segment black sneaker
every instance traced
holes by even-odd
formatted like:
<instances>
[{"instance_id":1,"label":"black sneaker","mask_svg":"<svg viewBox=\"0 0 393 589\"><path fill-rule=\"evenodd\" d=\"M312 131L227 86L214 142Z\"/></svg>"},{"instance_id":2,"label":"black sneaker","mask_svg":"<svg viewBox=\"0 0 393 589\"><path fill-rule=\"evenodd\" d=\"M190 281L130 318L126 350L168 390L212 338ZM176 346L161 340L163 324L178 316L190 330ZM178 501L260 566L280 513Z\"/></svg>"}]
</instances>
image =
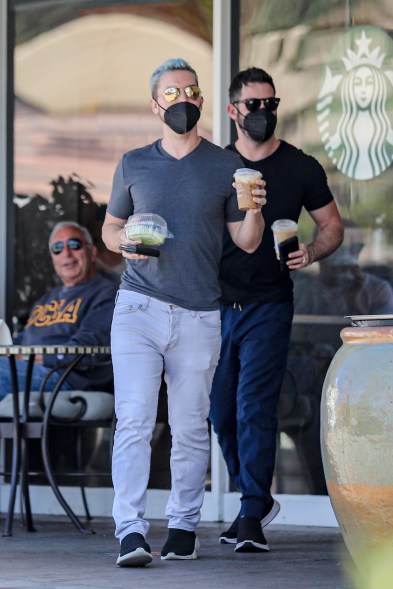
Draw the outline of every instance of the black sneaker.
<instances>
[{"instance_id":1,"label":"black sneaker","mask_svg":"<svg viewBox=\"0 0 393 589\"><path fill-rule=\"evenodd\" d=\"M261 523L258 518L247 516L241 516L239 520L237 543L235 549L236 552L262 552L269 551L268 545L263 533Z\"/></svg>"},{"instance_id":2,"label":"black sneaker","mask_svg":"<svg viewBox=\"0 0 393 589\"><path fill-rule=\"evenodd\" d=\"M237 537L238 527L240 516L240 511L236 518L228 529L221 534L219 538L219 543L226 544L236 544L237 542Z\"/></svg>"},{"instance_id":3,"label":"black sneaker","mask_svg":"<svg viewBox=\"0 0 393 589\"><path fill-rule=\"evenodd\" d=\"M236 518L228 529L219 536L219 542L225 544L237 544L237 534L240 515L240 511ZM270 503L265 507L262 518L261 523L262 528L266 527L278 514L280 510L280 505L278 501L273 498Z\"/></svg>"},{"instance_id":4,"label":"black sneaker","mask_svg":"<svg viewBox=\"0 0 393 589\"><path fill-rule=\"evenodd\" d=\"M166 560L180 560L197 559L197 550L199 547L199 543L194 532L169 527L167 540L161 552L161 559Z\"/></svg>"},{"instance_id":5,"label":"black sneaker","mask_svg":"<svg viewBox=\"0 0 393 589\"><path fill-rule=\"evenodd\" d=\"M131 533L126 535L121 542L120 553L117 559L116 563L118 566L129 567L136 567L143 566L152 562L153 559L149 545L145 541L144 537L138 533Z\"/></svg>"}]
</instances>

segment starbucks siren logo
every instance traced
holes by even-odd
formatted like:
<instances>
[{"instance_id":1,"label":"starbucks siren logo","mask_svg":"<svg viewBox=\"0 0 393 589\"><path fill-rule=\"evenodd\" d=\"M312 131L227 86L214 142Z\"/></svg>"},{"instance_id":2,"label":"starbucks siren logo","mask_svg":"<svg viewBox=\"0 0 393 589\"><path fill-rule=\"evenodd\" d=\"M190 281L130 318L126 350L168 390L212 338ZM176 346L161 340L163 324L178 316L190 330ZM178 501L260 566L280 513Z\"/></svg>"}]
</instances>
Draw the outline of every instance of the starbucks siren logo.
<instances>
[{"instance_id":1,"label":"starbucks siren logo","mask_svg":"<svg viewBox=\"0 0 393 589\"><path fill-rule=\"evenodd\" d=\"M393 44L388 35L375 27L365 26L353 28L340 38L333 51L333 57L326 67L324 79L316 107L319 130L325 149L335 166L345 175L356 180L366 180L378 176L393 163L393 133L392 124L393 96Z\"/></svg>"}]
</instances>

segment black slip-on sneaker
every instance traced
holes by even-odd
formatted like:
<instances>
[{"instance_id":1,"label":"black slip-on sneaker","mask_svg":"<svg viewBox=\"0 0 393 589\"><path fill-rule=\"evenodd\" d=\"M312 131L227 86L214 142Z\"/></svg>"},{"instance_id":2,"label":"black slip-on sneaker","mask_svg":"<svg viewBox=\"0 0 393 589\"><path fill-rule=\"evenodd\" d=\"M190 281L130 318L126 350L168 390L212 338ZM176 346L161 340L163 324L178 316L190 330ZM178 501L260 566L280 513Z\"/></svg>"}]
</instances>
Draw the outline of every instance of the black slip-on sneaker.
<instances>
[{"instance_id":1,"label":"black slip-on sneaker","mask_svg":"<svg viewBox=\"0 0 393 589\"><path fill-rule=\"evenodd\" d=\"M231 525L226 531L222 532L219 538L219 543L226 544L235 544L237 543L237 539L238 525L240 517L240 513L239 513Z\"/></svg>"},{"instance_id":2,"label":"black slip-on sneaker","mask_svg":"<svg viewBox=\"0 0 393 589\"><path fill-rule=\"evenodd\" d=\"M266 552L270 550L262 530L261 521L257 518L246 516L241 516L239 520L237 543L235 548L235 552Z\"/></svg>"},{"instance_id":3,"label":"black slip-on sneaker","mask_svg":"<svg viewBox=\"0 0 393 589\"><path fill-rule=\"evenodd\" d=\"M161 560L186 560L197 559L197 550L199 547L199 542L197 538L195 532L174 528L169 528L167 540L161 552Z\"/></svg>"},{"instance_id":4,"label":"black slip-on sneaker","mask_svg":"<svg viewBox=\"0 0 393 589\"><path fill-rule=\"evenodd\" d=\"M115 564L122 567L136 567L143 566L152 562L153 558L151 552L150 547L146 542L144 538L141 534L133 532L125 536L121 542L120 553Z\"/></svg>"},{"instance_id":5,"label":"black slip-on sneaker","mask_svg":"<svg viewBox=\"0 0 393 589\"><path fill-rule=\"evenodd\" d=\"M262 528L263 528L270 524L273 520L278 514L280 510L280 505L278 501L273 498L270 503L266 506L262 516L261 523ZM240 514L240 511L236 518L228 529L221 534L219 538L219 542L225 544L237 544L237 537Z\"/></svg>"}]
</instances>

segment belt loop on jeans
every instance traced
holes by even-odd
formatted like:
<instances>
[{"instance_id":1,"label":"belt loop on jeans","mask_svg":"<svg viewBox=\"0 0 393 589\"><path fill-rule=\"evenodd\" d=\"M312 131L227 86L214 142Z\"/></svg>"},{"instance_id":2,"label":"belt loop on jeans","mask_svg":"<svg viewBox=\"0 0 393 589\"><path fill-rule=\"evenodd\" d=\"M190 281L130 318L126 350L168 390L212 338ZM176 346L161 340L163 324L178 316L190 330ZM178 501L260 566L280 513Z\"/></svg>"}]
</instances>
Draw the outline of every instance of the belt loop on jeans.
<instances>
[{"instance_id":1,"label":"belt loop on jeans","mask_svg":"<svg viewBox=\"0 0 393 589\"><path fill-rule=\"evenodd\" d=\"M242 311L242 305L240 303L235 302L233 303L233 307L235 310L238 306L239 311Z\"/></svg>"}]
</instances>

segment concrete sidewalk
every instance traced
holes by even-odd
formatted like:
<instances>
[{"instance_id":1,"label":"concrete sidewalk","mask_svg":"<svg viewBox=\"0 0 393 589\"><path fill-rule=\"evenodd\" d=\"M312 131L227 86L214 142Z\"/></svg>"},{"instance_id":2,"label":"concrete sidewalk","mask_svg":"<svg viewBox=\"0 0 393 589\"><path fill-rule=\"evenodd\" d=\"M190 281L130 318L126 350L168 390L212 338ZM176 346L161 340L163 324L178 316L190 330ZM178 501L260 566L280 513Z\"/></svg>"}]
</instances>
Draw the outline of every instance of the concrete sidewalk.
<instances>
[{"instance_id":1,"label":"concrete sidewalk","mask_svg":"<svg viewBox=\"0 0 393 589\"><path fill-rule=\"evenodd\" d=\"M115 564L119 546L113 535L113 523L111 519L95 519L92 523L95 535L81 535L65 517L35 517L36 533L27 533L16 520L12 538L0 537L0 589L152 589L304 589L354 589L346 574L346 568L351 562L338 528L325 528L270 525L265 532L271 551L267 553L251 554L235 554L231 545L220 545L217 540L220 532L227 526L216 523L202 523L198 528L198 535L201 544L198 561L160 561L159 552L165 541L167 532L165 521L153 521L147 538L154 555L153 563L143 568L118 568ZM3 516L0 521L3 526Z\"/></svg>"}]
</instances>

